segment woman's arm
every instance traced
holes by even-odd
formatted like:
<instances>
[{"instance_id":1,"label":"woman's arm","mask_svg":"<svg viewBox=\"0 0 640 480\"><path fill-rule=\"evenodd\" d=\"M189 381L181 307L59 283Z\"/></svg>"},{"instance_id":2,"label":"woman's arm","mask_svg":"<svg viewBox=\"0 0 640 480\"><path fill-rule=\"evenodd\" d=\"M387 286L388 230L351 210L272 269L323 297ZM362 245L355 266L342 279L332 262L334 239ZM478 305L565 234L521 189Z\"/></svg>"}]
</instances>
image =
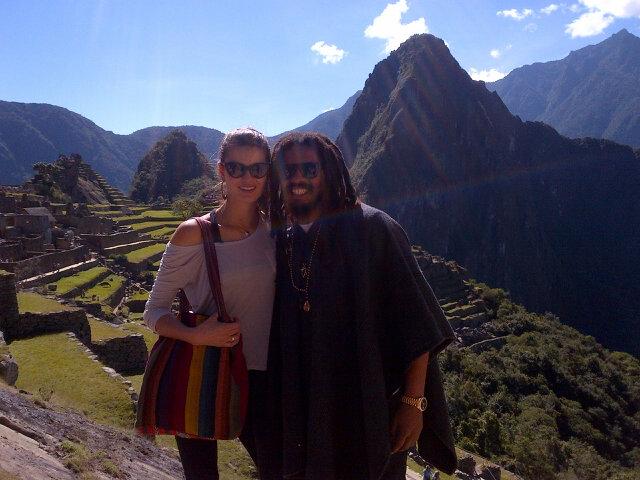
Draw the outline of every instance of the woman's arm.
<instances>
[{"instance_id":1,"label":"woman's arm","mask_svg":"<svg viewBox=\"0 0 640 480\"><path fill-rule=\"evenodd\" d=\"M217 321L217 316L213 315L197 327L189 327L183 324L171 311L171 306L178 290L183 287L191 280L193 273L193 260L200 261L202 240L200 229L195 220L187 220L181 224L173 235L163 257L159 271L144 312L144 318L148 325L159 335L184 341L196 345L209 345L223 347L234 346L239 340L240 329L238 323L222 323Z\"/></svg>"}]
</instances>

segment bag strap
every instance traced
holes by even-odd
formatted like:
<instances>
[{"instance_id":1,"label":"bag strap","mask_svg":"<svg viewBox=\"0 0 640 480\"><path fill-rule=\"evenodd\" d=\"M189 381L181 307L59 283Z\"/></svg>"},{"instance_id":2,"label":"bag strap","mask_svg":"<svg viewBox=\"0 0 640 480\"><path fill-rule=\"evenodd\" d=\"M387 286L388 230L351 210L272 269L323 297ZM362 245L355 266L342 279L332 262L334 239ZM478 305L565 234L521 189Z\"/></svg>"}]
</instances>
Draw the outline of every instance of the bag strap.
<instances>
[{"instance_id":1,"label":"bag strap","mask_svg":"<svg viewBox=\"0 0 640 480\"><path fill-rule=\"evenodd\" d=\"M195 219L201 230L207 270L210 286L219 311L220 321L225 322L233 322L227 312L222 293L221 287L221 283L215 246L215 240L221 240L218 226L216 222L214 213L212 211L207 222L198 216Z\"/></svg>"}]
</instances>

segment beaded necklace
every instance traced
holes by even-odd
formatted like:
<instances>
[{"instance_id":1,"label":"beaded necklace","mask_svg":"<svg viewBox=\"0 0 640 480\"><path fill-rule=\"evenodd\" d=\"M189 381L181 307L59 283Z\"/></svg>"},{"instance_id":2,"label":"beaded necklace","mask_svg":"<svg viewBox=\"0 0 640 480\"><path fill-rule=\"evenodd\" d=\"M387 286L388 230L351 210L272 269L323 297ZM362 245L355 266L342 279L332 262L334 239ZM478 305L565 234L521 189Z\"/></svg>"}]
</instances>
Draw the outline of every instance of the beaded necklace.
<instances>
[{"instance_id":1,"label":"beaded necklace","mask_svg":"<svg viewBox=\"0 0 640 480\"><path fill-rule=\"evenodd\" d=\"M293 251L293 241L291 238L287 250L288 263L291 283L294 289L303 295L304 299L303 305L302 307L305 312L310 312L311 306L309 299L309 286L312 273L312 264L316 249L321 228L321 226L319 226L316 233L310 256L307 262L303 262L300 271L301 276L304 282L304 286L302 287L297 285L294 278L292 263Z\"/></svg>"}]
</instances>

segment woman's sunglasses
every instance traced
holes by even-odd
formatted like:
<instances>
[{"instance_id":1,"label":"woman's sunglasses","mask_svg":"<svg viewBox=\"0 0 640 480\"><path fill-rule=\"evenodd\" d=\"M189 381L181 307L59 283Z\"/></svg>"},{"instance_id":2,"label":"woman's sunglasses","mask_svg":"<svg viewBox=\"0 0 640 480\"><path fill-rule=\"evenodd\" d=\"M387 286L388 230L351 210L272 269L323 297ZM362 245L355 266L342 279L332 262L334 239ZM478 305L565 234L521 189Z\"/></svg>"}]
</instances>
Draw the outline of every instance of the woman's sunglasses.
<instances>
[{"instance_id":1,"label":"woman's sunglasses","mask_svg":"<svg viewBox=\"0 0 640 480\"><path fill-rule=\"evenodd\" d=\"M294 164L285 164L284 169L285 179L290 179L294 177L298 169L306 179L310 179L315 178L319 172L320 164L316 162L304 162L306 163Z\"/></svg>"},{"instance_id":2,"label":"woman's sunglasses","mask_svg":"<svg viewBox=\"0 0 640 480\"><path fill-rule=\"evenodd\" d=\"M251 164L252 165L246 165L236 162L224 162L223 164L225 169L230 176L234 178L240 178L244 176L245 172L249 172L252 177L257 178L262 178L266 176L269 170L269 163L264 162Z\"/></svg>"}]
</instances>

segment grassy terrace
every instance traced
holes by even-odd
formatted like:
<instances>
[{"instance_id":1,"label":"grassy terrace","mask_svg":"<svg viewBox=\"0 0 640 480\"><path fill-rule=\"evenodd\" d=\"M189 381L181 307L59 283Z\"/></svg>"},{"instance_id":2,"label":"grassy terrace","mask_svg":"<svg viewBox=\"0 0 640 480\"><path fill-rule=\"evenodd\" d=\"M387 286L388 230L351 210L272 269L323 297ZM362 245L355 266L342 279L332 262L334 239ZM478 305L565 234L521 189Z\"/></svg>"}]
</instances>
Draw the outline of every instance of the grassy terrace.
<instances>
[{"instance_id":1,"label":"grassy terrace","mask_svg":"<svg viewBox=\"0 0 640 480\"><path fill-rule=\"evenodd\" d=\"M162 219L179 220L179 216L178 218L173 211L169 210L146 210L140 214L144 217L155 219Z\"/></svg>"},{"instance_id":2,"label":"grassy terrace","mask_svg":"<svg viewBox=\"0 0 640 480\"><path fill-rule=\"evenodd\" d=\"M105 301L112 297L120 288L124 282L125 278L115 274L111 274L98 284L83 293L75 298L79 300L88 301L92 299L95 294L96 297L96 301L99 302Z\"/></svg>"},{"instance_id":3,"label":"grassy terrace","mask_svg":"<svg viewBox=\"0 0 640 480\"><path fill-rule=\"evenodd\" d=\"M159 229L163 227L171 227L175 228L182 222L178 221L169 220L163 221L152 220L154 221L143 221L138 223L134 223L130 225L133 230L142 230L146 231Z\"/></svg>"},{"instance_id":4,"label":"grassy terrace","mask_svg":"<svg viewBox=\"0 0 640 480\"><path fill-rule=\"evenodd\" d=\"M165 243L157 243L159 244L150 245L146 247L130 252L125 255L128 262L135 264L140 263L164 251L165 247Z\"/></svg>"},{"instance_id":5,"label":"grassy terrace","mask_svg":"<svg viewBox=\"0 0 640 480\"><path fill-rule=\"evenodd\" d=\"M59 295L63 295L74 289L87 284L93 281L97 278L106 273L109 269L99 266L98 267L94 267L85 271L74 273L75 274L63 278L53 283L57 287L55 293Z\"/></svg>"},{"instance_id":6,"label":"grassy terrace","mask_svg":"<svg viewBox=\"0 0 640 480\"><path fill-rule=\"evenodd\" d=\"M69 308L55 300L43 296L36 293L28 292L20 292L17 294L18 302L19 312L24 313L28 312L35 313L49 313L69 310Z\"/></svg>"},{"instance_id":7,"label":"grassy terrace","mask_svg":"<svg viewBox=\"0 0 640 480\"><path fill-rule=\"evenodd\" d=\"M69 408L77 409L97 422L127 428L132 428L134 417L130 400L123 387L119 382L107 376L98 364L90 360L64 333L60 333L11 342L9 349L20 366L20 373L17 383L17 387L31 392L45 400Z\"/></svg>"},{"instance_id":8,"label":"grassy terrace","mask_svg":"<svg viewBox=\"0 0 640 480\"><path fill-rule=\"evenodd\" d=\"M175 230L175 227L163 227L149 232L148 232L151 237L161 239L168 239L168 237L172 235Z\"/></svg>"},{"instance_id":9,"label":"grassy terrace","mask_svg":"<svg viewBox=\"0 0 640 480\"><path fill-rule=\"evenodd\" d=\"M139 290L129 297L129 300L147 300L149 296L149 292L143 290Z\"/></svg>"},{"instance_id":10,"label":"grassy terrace","mask_svg":"<svg viewBox=\"0 0 640 480\"><path fill-rule=\"evenodd\" d=\"M121 328L114 327L109 324L105 322L100 321L93 318L89 318L89 322L91 330L91 340L95 342L96 341L109 339L113 338L124 337L129 334Z\"/></svg>"}]
</instances>

